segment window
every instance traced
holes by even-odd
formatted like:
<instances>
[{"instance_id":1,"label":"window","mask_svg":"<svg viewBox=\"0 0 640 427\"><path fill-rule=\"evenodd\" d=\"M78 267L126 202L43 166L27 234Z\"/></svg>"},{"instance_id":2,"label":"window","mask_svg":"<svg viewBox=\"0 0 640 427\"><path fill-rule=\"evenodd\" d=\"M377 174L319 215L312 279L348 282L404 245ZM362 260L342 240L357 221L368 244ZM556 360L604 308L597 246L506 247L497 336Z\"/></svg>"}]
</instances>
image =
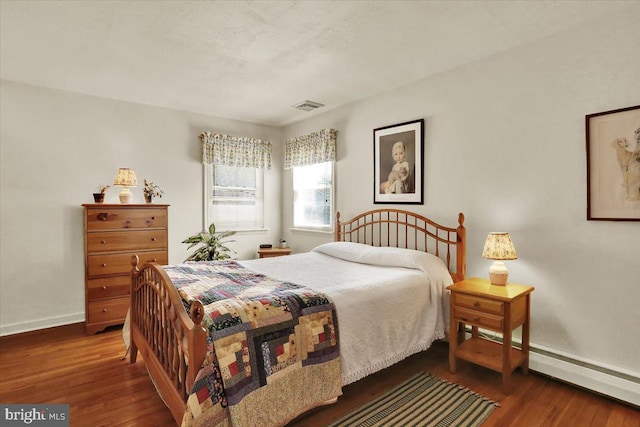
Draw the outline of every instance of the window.
<instances>
[{"instance_id":1,"label":"window","mask_svg":"<svg viewBox=\"0 0 640 427\"><path fill-rule=\"evenodd\" d=\"M294 167L293 172L294 206L293 224L294 228L301 228L328 231L332 230L333 220L333 161L309 165Z\"/></svg>"},{"instance_id":2,"label":"window","mask_svg":"<svg viewBox=\"0 0 640 427\"><path fill-rule=\"evenodd\" d=\"M214 221L218 230L241 230L260 229L264 228L264 214L263 191L264 171L260 169L249 167L241 167L205 164L205 217L206 221L205 228Z\"/></svg>"}]
</instances>

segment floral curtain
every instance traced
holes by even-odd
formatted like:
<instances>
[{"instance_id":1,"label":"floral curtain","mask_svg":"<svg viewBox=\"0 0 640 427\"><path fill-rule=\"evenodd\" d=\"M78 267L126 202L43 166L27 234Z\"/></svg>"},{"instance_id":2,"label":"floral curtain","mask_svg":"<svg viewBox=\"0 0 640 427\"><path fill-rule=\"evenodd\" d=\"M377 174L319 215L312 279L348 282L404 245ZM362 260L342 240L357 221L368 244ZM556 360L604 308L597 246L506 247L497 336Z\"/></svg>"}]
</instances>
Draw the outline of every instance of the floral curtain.
<instances>
[{"instance_id":1,"label":"floral curtain","mask_svg":"<svg viewBox=\"0 0 640 427\"><path fill-rule=\"evenodd\" d=\"M336 157L336 140L337 130L333 129L323 129L303 136L287 139L285 145L285 160L284 165L285 169L290 169L294 167L308 165L330 161L334 161Z\"/></svg>"},{"instance_id":2,"label":"floral curtain","mask_svg":"<svg viewBox=\"0 0 640 427\"><path fill-rule=\"evenodd\" d=\"M244 167L251 167L263 169L271 169L271 160L272 146L270 141L257 139L204 132L200 136L202 143L202 162L217 165Z\"/></svg>"}]
</instances>

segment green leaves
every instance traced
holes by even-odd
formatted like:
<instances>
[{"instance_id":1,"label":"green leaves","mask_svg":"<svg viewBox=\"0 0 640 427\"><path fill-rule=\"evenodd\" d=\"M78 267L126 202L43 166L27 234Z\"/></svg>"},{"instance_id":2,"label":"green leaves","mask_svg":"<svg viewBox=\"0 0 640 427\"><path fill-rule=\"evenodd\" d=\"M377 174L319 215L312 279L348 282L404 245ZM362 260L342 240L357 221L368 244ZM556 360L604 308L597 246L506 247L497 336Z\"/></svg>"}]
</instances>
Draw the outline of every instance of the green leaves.
<instances>
[{"instance_id":1,"label":"green leaves","mask_svg":"<svg viewBox=\"0 0 640 427\"><path fill-rule=\"evenodd\" d=\"M189 245L187 250L201 244L185 261L206 261L230 259L230 252L235 252L227 247L225 243L234 242L234 240L222 240L236 233L233 231L227 231L216 234L216 227L212 222L208 228L208 232L204 231L189 237L181 242Z\"/></svg>"}]
</instances>

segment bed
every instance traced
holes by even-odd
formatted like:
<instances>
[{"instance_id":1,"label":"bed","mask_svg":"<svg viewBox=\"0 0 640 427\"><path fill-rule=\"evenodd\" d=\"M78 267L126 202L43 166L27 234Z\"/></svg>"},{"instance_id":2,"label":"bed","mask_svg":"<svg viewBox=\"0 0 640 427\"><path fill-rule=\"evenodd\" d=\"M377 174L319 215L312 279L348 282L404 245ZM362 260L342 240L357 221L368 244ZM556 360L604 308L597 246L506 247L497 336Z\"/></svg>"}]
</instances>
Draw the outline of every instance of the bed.
<instances>
[{"instance_id":1,"label":"bed","mask_svg":"<svg viewBox=\"0 0 640 427\"><path fill-rule=\"evenodd\" d=\"M282 425L311 408L334 402L341 393L341 387L387 367L417 352L426 350L434 340L444 337L448 323L448 295L445 288L449 283L465 279L466 233L463 214L459 214L457 227L446 227L418 214L398 209L378 209L360 214L344 222L337 213L333 242L318 246L309 252L282 257L215 263L210 266L198 263L163 267L153 263L138 265L137 257L132 258L131 307L130 311L131 363L141 354L154 384L179 425L242 425L259 421L265 425ZM265 368L246 361L245 371L256 378L256 386L245 379L225 383L219 377L232 378L238 372L230 372L226 361L230 356L218 346L219 340L210 337L212 310L197 297L201 290L189 291L193 277L209 275L209 269L218 269L223 277L247 276L249 282L270 281L280 290L297 293L296 304L304 300L301 320L294 323L306 331L271 349L271 342L262 341L259 359L264 359L270 376L265 380ZM264 335L274 342L280 338L279 331L267 320L269 330ZM229 348L235 348L239 364L248 350L226 342ZM285 356L303 361L301 374ZM219 305L219 294L211 299ZM233 396L242 387L239 399Z\"/></svg>"}]
</instances>

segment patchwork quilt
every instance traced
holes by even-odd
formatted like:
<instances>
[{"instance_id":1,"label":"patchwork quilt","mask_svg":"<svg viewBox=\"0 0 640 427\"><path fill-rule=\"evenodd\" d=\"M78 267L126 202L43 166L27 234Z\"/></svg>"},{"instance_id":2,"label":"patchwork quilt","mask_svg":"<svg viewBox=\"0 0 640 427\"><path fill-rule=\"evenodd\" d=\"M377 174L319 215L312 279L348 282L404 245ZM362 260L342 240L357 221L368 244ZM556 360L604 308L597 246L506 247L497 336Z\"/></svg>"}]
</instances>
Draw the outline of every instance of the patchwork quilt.
<instances>
[{"instance_id":1,"label":"patchwork quilt","mask_svg":"<svg viewBox=\"0 0 640 427\"><path fill-rule=\"evenodd\" d=\"M209 332L207 355L188 398L182 426L272 426L283 425L304 411L342 394L337 318L334 304L328 297L307 287L276 280L243 267L233 260L190 263L163 267L176 287L187 310L193 300L198 299L204 304L206 314L203 322Z\"/></svg>"}]
</instances>

